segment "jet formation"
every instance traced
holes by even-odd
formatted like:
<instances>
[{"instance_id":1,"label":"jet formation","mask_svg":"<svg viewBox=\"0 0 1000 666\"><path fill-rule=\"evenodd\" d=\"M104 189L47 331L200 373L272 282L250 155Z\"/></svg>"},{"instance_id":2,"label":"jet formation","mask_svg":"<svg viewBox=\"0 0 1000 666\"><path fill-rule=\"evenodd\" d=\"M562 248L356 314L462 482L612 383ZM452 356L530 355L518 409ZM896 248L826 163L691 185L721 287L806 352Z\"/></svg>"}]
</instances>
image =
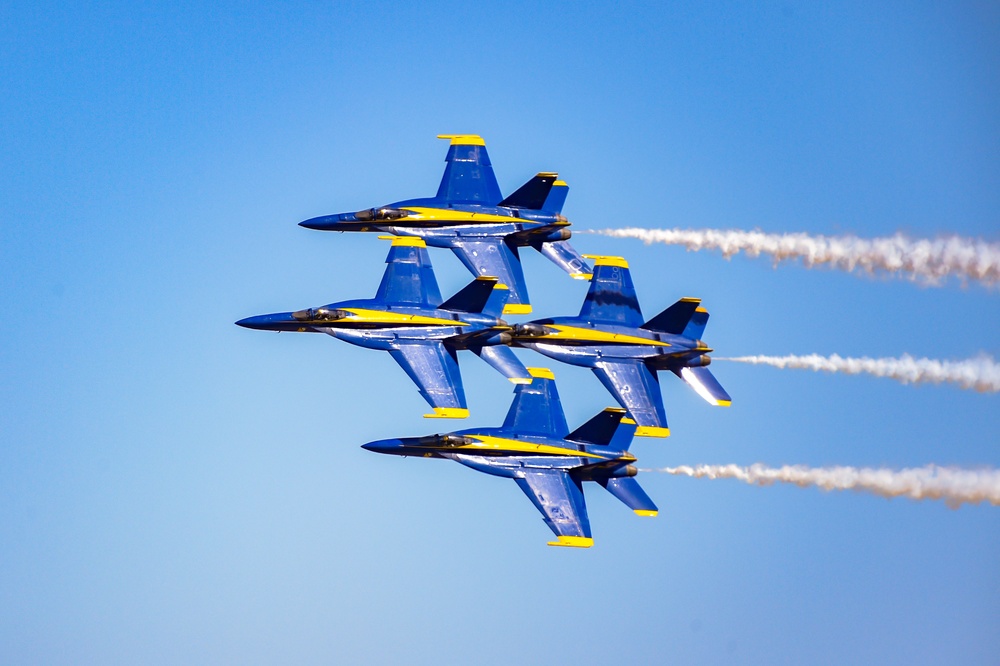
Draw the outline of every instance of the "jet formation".
<instances>
[{"instance_id":1,"label":"jet formation","mask_svg":"<svg viewBox=\"0 0 1000 666\"><path fill-rule=\"evenodd\" d=\"M249 329L326 334L364 348L387 351L411 379L432 411L427 418L466 418L469 414L457 353L470 350L518 387L503 426L370 442L364 449L385 454L450 459L484 473L513 479L540 512L556 538L549 546L589 547L593 544L582 483L596 481L640 516L656 516L657 507L636 482L635 456L628 451L634 437L668 437L668 428L657 372L670 370L712 405L729 406L732 400L709 370L711 349L701 340L709 317L699 298L683 298L645 322L624 257L579 254L570 244L570 223L561 213L569 187L553 172L540 172L510 196L502 197L482 138L475 135L439 135L450 142L445 172L435 197L406 200L354 212L315 217L299 224L307 229L378 232L391 243L385 272L374 298L337 301L320 307L248 317L235 323ZM517 249L533 246L574 278L591 280L580 314L510 324L502 316L528 314L532 311ZM591 369L620 405L606 409L570 433L551 369L525 366L511 349L515 347L531 350L557 361ZM476 278L446 301L441 296L426 246L452 249Z\"/></svg>"}]
</instances>

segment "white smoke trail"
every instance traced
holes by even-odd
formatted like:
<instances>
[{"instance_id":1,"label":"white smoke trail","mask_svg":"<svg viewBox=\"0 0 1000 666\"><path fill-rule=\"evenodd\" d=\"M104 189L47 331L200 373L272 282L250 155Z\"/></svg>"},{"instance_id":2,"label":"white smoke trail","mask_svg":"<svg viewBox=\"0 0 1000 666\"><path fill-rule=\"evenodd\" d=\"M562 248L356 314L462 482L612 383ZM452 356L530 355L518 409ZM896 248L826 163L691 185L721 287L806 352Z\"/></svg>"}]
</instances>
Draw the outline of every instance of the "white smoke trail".
<instances>
[{"instance_id":1,"label":"white smoke trail","mask_svg":"<svg viewBox=\"0 0 1000 666\"><path fill-rule=\"evenodd\" d=\"M803 233L772 234L755 231L700 229L664 229L621 228L586 231L580 233L594 233L612 237L640 239L647 244L658 243L683 245L689 250L716 249L727 258L742 251L753 258L763 254L770 255L776 263L800 258L807 267L826 265L849 272L858 271L870 274L880 271L905 274L911 279L938 286L948 276L994 285L1000 282L1000 244L955 236L936 239L912 239L900 233L890 237L866 239L850 235L838 236L814 236Z\"/></svg>"},{"instance_id":2,"label":"white smoke trail","mask_svg":"<svg viewBox=\"0 0 1000 666\"><path fill-rule=\"evenodd\" d=\"M1000 392L1000 366L991 356L983 354L974 358L956 361L946 361L924 358L914 358L905 354L899 358L844 358L835 354L828 357L812 354L808 355L720 357L713 360L769 365L778 368L790 368L851 374L865 373L895 379L905 384L914 383L954 383L965 389L973 389L979 392Z\"/></svg>"},{"instance_id":3,"label":"white smoke trail","mask_svg":"<svg viewBox=\"0 0 1000 666\"><path fill-rule=\"evenodd\" d=\"M639 471L656 472L700 478L731 478L758 485L770 485L777 482L794 484L803 487L815 486L827 490L849 490L870 492L883 497L907 497L914 500L943 499L950 508L957 508L964 503L987 502L992 505L1000 505L1000 469L967 470L930 465L920 468L901 469L840 467L812 468L798 465L773 468L758 463L747 467L732 465L708 465L668 467Z\"/></svg>"}]
</instances>

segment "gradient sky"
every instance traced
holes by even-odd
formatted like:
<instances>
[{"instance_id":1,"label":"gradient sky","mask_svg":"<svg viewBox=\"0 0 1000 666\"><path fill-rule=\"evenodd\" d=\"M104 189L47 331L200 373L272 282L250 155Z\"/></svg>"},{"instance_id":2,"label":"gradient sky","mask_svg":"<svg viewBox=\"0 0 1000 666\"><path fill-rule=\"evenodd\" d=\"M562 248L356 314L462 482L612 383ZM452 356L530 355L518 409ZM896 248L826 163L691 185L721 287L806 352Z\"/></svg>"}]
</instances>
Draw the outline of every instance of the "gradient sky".
<instances>
[{"instance_id":1,"label":"gradient sky","mask_svg":"<svg viewBox=\"0 0 1000 666\"><path fill-rule=\"evenodd\" d=\"M760 4L444 3L228 4L224 3L0 3L0 661L5 664L542 663L997 663L1000 658L1000 509L797 489L644 474L638 478L662 510L656 519L639 519L596 485L586 488L596 546L589 550L547 548L550 533L516 485L446 462L372 455L358 447L373 439L434 433L443 423L421 419L426 406L391 358L318 335L271 334L234 327L241 317L374 295L388 247L370 234L324 234L295 226L308 217L434 193L447 149L437 133L480 133L485 139L505 194L540 170L557 170L572 186L565 212L579 229L613 226L758 228L771 232L1000 236L1000 10L995 3L764 3ZM951 283L941 288L742 258L580 234L579 250L628 257L644 312L651 316L682 296L700 296L713 315L704 339L722 355L808 353L965 359L982 351L1000 357L997 289ZM999 398L945 386L907 386L885 380L719 363L712 369L735 399L729 410L710 407L668 374L662 379L672 437L634 445L642 466L711 463L1000 466ZM587 290L535 252L523 260L537 316L575 314ZM454 427L500 424L512 397L511 385L469 354L461 360L472 417ZM571 428L614 401L590 373L521 352L523 361L554 368ZM450 252L431 250L443 294L450 295L470 278Z\"/></svg>"}]
</instances>

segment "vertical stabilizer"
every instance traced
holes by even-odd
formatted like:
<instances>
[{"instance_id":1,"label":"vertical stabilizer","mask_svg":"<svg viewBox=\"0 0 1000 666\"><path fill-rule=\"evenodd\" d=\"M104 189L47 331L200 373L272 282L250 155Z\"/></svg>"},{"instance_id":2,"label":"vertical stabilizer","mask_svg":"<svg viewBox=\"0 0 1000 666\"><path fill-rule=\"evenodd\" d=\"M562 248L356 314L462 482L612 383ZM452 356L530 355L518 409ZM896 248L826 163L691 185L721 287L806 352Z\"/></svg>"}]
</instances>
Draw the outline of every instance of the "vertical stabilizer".
<instances>
[{"instance_id":1,"label":"vertical stabilizer","mask_svg":"<svg viewBox=\"0 0 1000 666\"><path fill-rule=\"evenodd\" d=\"M436 196L438 199L451 203L479 204L489 206L496 205L503 199L483 139L477 135L438 135L438 138L450 140L450 147L446 159L447 165Z\"/></svg>"}]
</instances>

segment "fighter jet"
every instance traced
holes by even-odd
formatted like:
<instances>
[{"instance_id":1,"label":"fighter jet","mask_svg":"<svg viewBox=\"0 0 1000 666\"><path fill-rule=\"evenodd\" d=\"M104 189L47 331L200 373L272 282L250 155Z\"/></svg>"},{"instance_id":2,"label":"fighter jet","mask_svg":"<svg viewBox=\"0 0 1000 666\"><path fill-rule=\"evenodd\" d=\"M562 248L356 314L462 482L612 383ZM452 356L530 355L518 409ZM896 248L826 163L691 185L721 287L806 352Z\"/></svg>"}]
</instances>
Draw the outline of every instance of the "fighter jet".
<instances>
[{"instance_id":1,"label":"fighter jet","mask_svg":"<svg viewBox=\"0 0 1000 666\"><path fill-rule=\"evenodd\" d=\"M421 395L434 410L425 417L464 418L469 414L457 358L457 350L470 349L514 383L530 383L531 376L509 347L496 343L496 337L510 328L499 316L510 291L494 277L481 276L443 303L424 242L418 238L395 236L386 261L388 265L374 299L344 301L310 309L249 317L235 323L250 329L324 333L362 347L387 351L417 385Z\"/></svg>"},{"instance_id":2,"label":"fighter jet","mask_svg":"<svg viewBox=\"0 0 1000 666\"><path fill-rule=\"evenodd\" d=\"M532 246L576 279L589 279L591 270L583 258L566 240L571 237L570 223L560 214L569 188L554 172L539 173L507 198L502 197L483 139L476 135L439 135L438 138L451 140L444 174L435 197L404 200L374 208L313 218L299 223L305 228L333 231L370 231L423 238L431 247L450 248L470 271L477 276L496 276L511 292L502 314L529 314L531 308L519 255L519 247Z\"/></svg>"},{"instance_id":3,"label":"fighter jet","mask_svg":"<svg viewBox=\"0 0 1000 666\"><path fill-rule=\"evenodd\" d=\"M551 370L529 367L533 382L515 388L515 396L502 427L468 429L446 434L376 441L363 445L366 450L395 455L451 459L475 470L496 476L512 478L542 514L545 522L556 536L556 540L547 543L551 546L590 547L593 543L583 489L583 481L596 481L640 516L656 516L657 507L634 479L636 458L628 451L635 429L635 422L621 409L606 409L571 433L568 428Z\"/></svg>"},{"instance_id":4,"label":"fighter jet","mask_svg":"<svg viewBox=\"0 0 1000 666\"><path fill-rule=\"evenodd\" d=\"M687 383L704 399L713 405L730 406L731 399L709 370L711 349L701 340L709 315L698 298L683 298L644 324L627 263L622 257L584 255L595 261L595 269L589 290L579 316L541 319L516 326L502 336L519 346L532 349L551 358L577 366L589 367L638 424L636 436L667 437L669 433L657 375L657 370L669 370Z\"/></svg>"}]
</instances>

